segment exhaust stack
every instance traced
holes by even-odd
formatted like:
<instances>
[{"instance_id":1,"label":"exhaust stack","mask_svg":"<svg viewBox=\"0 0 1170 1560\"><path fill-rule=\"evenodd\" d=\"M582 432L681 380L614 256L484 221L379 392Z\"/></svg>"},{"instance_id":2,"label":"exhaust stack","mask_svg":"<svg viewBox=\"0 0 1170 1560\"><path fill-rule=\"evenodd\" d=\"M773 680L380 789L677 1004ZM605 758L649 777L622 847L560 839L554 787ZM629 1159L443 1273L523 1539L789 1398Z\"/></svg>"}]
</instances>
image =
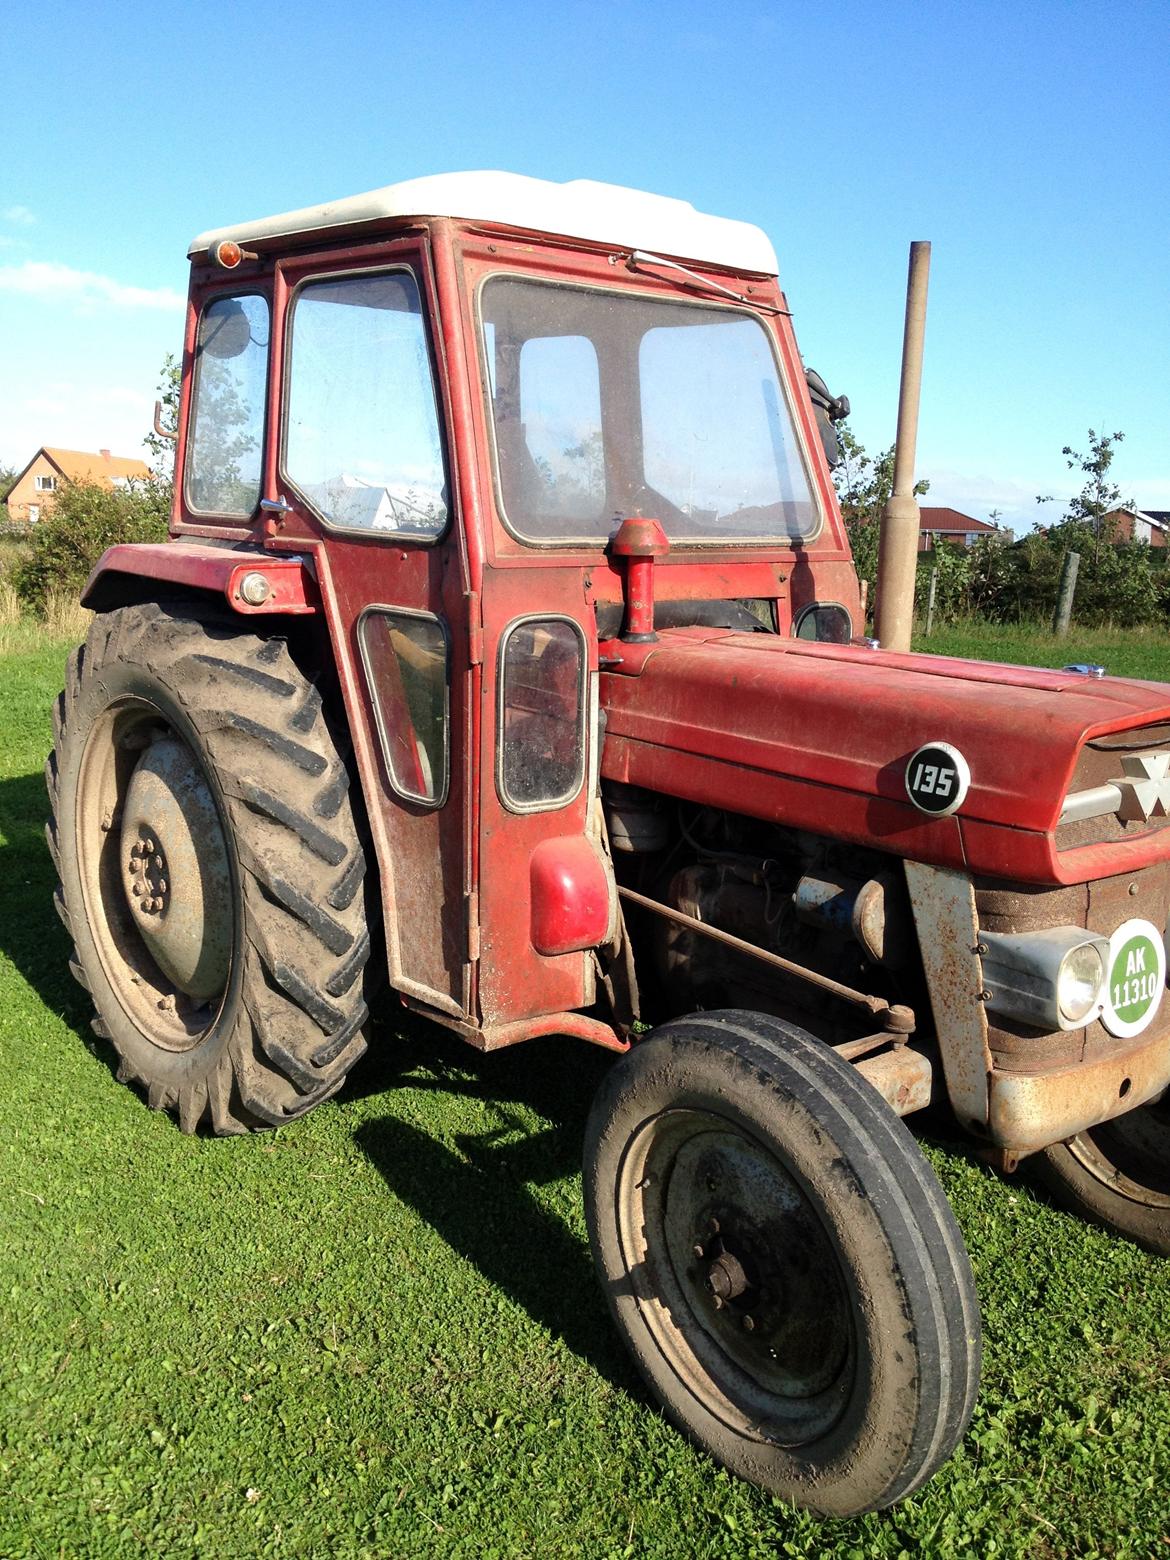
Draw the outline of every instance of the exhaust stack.
<instances>
[{"instance_id":1,"label":"exhaust stack","mask_svg":"<svg viewBox=\"0 0 1170 1560\"><path fill-rule=\"evenodd\" d=\"M919 508L914 492L914 473L931 243L920 241L911 243L910 252L900 391L892 491L884 509L881 524L874 631L883 649L905 652L910 648L920 524Z\"/></svg>"}]
</instances>

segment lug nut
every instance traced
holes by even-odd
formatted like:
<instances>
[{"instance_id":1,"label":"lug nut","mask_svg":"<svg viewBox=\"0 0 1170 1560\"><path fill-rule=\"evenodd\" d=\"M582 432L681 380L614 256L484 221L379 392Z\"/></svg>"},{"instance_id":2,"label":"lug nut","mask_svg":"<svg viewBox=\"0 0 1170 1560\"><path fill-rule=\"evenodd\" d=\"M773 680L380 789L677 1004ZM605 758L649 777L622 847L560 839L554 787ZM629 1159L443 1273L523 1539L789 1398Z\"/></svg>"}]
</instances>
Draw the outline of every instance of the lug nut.
<instances>
[{"instance_id":1,"label":"lug nut","mask_svg":"<svg viewBox=\"0 0 1170 1560\"><path fill-rule=\"evenodd\" d=\"M696 1242L692 1248L692 1252L695 1257L701 1259L705 1256L705 1251L703 1245Z\"/></svg>"},{"instance_id":2,"label":"lug nut","mask_svg":"<svg viewBox=\"0 0 1170 1560\"><path fill-rule=\"evenodd\" d=\"M160 879L158 886L160 894L165 894L167 891L167 883L165 879Z\"/></svg>"},{"instance_id":3,"label":"lug nut","mask_svg":"<svg viewBox=\"0 0 1170 1560\"><path fill-rule=\"evenodd\" d=\"M136 896L140 896L143 891L143 886L141 880L135 880L132 885L132 893Z\"/></svg>"},{"instance_id":4,"label":"lug nut","mask_svg":"<svg viewBox=\"0 0 1170 1560\"><path fill-rule=\"evenodd\" d=\"M163 866L163 859L161 855L155 855L154 860L154 868L161 870Z\"/></svg>"},{"instance_id":5,"label":"lug nut","mask_svg":"<svg viewBox=\"0 0 1170 1560\"><path fill-rule=\"evenodd\" d=\"M717 1295L712 1295L712 1302L714 1309L718 1310L723 1308L724 1302L722 1298Z\"/></svg>"},{"instance_id":6,"label":"lug nut","mask_svg":"<svg viewBox=\"0 0 1170 1560\"><path fill-rule=\"evenodd\" d=\"M749 1332L754 1331L755 1325L754 1318L749 1314L745 1314L742 1319L743 1329Z\"/></svg>"}]
</instances>

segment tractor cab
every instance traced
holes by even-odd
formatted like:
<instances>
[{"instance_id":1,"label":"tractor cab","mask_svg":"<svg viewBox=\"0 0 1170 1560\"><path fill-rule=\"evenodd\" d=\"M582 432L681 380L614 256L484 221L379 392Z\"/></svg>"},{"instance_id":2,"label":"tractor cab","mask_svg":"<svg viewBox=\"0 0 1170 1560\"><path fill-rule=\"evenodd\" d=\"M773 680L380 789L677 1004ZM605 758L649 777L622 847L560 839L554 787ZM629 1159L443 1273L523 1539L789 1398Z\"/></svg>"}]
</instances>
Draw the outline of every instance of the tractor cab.
<instances>
[{"instance_id":1,"label":"tractor cab","mask_svg":"<svg viewBox=\"0 0 1170 1560\"><path fill-rule=\"evenodd\" d=\"M616 896L594 806L602 746L598 668L621 668L619 637L631 572L654 594L651 626L808 634L822 598L849 625L857 590L770 243L756 227L701 215L686 203L582 181L561 186L499 173L425 178L331 204L200 235L193 243L173 533L180 543L257 551L273 590L255 610L281 611L285 595L271 564L293 558L327 628L345 700L379 868L391 984L408 999L467 1028L482 1045L520 1038L526 1025L593 1005L596 948L616 935ZM650 574L614 551L623 521L654 519L664 540Z\"/></svg>"}]
</instances>

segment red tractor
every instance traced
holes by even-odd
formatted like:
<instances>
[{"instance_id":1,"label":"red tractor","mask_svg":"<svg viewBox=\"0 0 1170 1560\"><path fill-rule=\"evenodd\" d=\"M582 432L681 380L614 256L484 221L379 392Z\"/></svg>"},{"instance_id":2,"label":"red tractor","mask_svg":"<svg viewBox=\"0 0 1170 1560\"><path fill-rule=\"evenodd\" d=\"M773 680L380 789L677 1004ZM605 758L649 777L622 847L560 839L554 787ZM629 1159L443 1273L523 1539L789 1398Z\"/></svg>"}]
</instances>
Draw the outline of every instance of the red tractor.
<instances>
[{"instance_id":1,"label":"red tractor","mask_svg":"<svg viewBox=\"0 0 1170 1560\"><path fill-rule=\"evenodd\" d=\"M1170 687L894 653L860 638L859 592L827 465L837 403L804 374L770 242L758 229L636 191L486 173L428 178L199 236L192 246L171 542L111 548L86 587L92 631L70 662L48 772L61 913L121 1075L191 1132L281 1127L337 1092L365 1049L367 979L376 970L404 1003L487 1051L550 1034L573 1035L616 1052L586 1130L585 1191L593 1252L612 1314L651 1388L675 1422L736 1473L826 1515L896 1502L930 1478L964 1433L977 1386L981 1327L964 1243L937 1180L900 1117L937 1100L1004 1170L1030 1154L1068 1203L1160 1252L1170 1250L1170 1023L1161 1017L1170 872Z\"/></svg>"}]
</instances>

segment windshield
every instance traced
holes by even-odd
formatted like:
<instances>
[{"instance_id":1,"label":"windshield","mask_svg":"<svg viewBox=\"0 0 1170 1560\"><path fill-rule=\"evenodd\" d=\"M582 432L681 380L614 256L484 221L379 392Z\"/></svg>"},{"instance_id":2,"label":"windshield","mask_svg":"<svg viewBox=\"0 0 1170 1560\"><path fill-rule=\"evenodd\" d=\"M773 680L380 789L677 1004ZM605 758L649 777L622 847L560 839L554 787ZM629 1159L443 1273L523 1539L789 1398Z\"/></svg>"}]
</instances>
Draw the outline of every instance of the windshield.
<instances>
[{"instance_id":1,"label":"windshield","mask_svg":"<svg viewBox=\"0 0 1170 1560\"><path fill-rule=\"evenodd\" d=\"M502 510L509 527L523 539L535 541L605 541L625 516L657 517L672 540L806 540L820 523L768 334L758 317L732 309L496 275L486 282L481 295L481 318Z\"/></svg>"}]
</instances>

